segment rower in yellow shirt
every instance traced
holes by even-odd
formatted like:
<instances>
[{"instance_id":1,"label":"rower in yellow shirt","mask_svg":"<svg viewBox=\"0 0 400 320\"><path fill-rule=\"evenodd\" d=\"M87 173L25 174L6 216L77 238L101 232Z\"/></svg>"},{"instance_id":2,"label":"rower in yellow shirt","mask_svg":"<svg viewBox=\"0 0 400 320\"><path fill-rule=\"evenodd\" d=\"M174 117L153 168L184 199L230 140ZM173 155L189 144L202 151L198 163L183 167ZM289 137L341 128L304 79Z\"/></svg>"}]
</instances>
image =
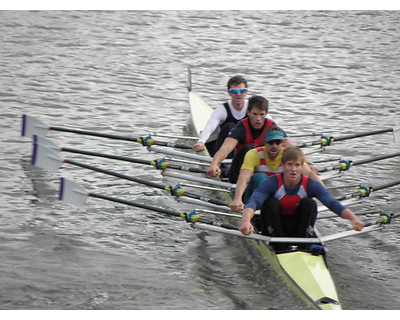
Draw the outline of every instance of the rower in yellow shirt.
<instances>
[{"instance_id":1,"label":"rower in yellow shirt","mask_svg":"<svg viewBox=\"0 0 400 320\"><path fill-rule=\"evenodd\" d=\"M236 185L235 195L233 201L230 205L231 211L240 212L244 209L244 204L261 182L269 176L278 173L283 172L281 165L282 154L284 149L283 146L283 142L285 139L282 129L276 126L271 126L266 130L264 138L264 146L249 150L245 156ZM304 166L303 173L322 183L318 177L308 166Z\"/></svg>"}]
</instances>

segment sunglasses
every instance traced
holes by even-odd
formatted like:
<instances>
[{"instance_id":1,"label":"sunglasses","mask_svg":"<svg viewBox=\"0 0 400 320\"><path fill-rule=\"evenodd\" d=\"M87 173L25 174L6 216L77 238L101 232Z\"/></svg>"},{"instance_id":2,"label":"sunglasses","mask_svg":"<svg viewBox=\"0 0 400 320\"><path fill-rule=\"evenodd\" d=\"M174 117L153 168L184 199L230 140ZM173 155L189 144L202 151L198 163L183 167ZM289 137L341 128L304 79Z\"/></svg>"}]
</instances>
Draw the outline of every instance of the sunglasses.
<instances>
[{"instance_id":1,"label":"sunglasses","mask_svg":"<svg viewBox=\"0 0 400 320\"><path fill-rule=\"evenodd\" d=\"M283 141L281 140L270 140L272 141L267 141L266 143L272 146L274 144L279 145L283 143Z\"/></svg>"},{"instance_id":2,"label":"sunglasses","mask_svg":"<svg viewBox=\"0 0 400 320\"><path fill-rule=\"evenodd\" d=\"M246 88L243 88L239 89L229 89L228 91L233 94L237 94L239 93L243 94L247 92L247 89Z\"/></svg>"}]
</instances>

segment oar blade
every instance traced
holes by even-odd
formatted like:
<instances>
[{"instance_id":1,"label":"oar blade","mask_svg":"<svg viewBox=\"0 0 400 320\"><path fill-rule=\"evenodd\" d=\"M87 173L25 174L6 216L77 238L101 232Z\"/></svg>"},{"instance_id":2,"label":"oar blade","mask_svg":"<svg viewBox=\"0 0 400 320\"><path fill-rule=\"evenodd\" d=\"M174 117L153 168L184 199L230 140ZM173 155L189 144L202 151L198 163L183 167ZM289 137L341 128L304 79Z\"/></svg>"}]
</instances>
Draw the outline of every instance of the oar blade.
<instances>
[{"instance_id":1,"label":"oar blade","mask_svg":"<svg viewBox=\"0 0 400 320\"><path fill-rule=\"evenodd\" d=\"M44 136L45 136L48 130L48 126L39 120L31 116L26 115L22 115L22 130L21 135L24 136L29 137L33 137L33 135Z\"/></svg>"},{"instance_id":2,"label":"oar blade","mask_svg":"<svg viewBox=\"0 0 400 320\"><path fill-rule=\"evenodd\" d=\"M89 193L82 187L76 183L72 181L68 180L64 178L61 178L60 182L60 186L59 199L60 200L64 202L78 206L82 206L86 201L89 195Z\"/></svg>"},{"instance_id":3,"label":"oar blade","mask_svg":"<svg viewBox=\"0 0 400 320\"><path fill-rule=\"evenodd\" d=\"M37 135L33 135L33 139L34 143L38 143L39 144L55 151L56 152L60 151L60 147L48 139L42 136Z\"/></svg>"},{"instance_id":4,"label":"oar blade","mask_svg":"<svg viewBox=\"0 0 400 320\"><path fill-rule=\"evenodd\" d=\"M33 143L33 150L32 154L31 163L33 165L52 172L57 172L60 167L65 160L56 153L56 152L49 148L38 143Z\"/></svg>"},{"instance_id":5,"label":"oar blade","mask_svg":"<svg viewBox=\"0 0 400 320\"><path fill-rule=\"evenodd\" d=\"M393 129L394 142L396 143L400 143L400 123L398 123L398 125L397 123Z\"/></svg>"}]
</instances>

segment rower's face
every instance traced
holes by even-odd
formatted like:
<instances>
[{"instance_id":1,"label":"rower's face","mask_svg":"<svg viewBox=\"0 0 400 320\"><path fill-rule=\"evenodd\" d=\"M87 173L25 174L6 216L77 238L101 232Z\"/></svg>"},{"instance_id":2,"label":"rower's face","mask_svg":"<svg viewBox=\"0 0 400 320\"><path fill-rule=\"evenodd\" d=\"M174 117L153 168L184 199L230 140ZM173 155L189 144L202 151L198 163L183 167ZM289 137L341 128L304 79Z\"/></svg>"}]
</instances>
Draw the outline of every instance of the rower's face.
<instances>
[{"instance_id":1,"label":"rower's face","mask_svg":"<svg viewBox=\"0 0 400 320\"><path fill-rule=\"evenodd\" d=\"M252 108L251 110L247 112L251 126L255 129L260 129L264 126L265 120L266 115L267 117L267 111L256 108Z\"/></svg>"},{"instance_id":2,"label":"rower's face","mask_svg":"<svg viewBox=\"0 0 400 320\"><path fill-rule=\"evenodd\" d=\"M270 159L275 159L280 152L283 145L283 140L271 140L273 141L265 142L264 144L266 147L267 154L268 154Z\"/></svg>"},{"instance_id":3,"label":"rower's face","mask_svg":"<svg viewBox=\"0 0 400 320\"><path fill-rule=\"evenodd\" d=\"M302 162L299 160L290 160L288 161L282 165L284 170L285 178L286 176L289 180L290 181L295 181L299 179L300 179L300 177L303 166Z\"/></svg>"},{"instance_id":4,"label":"rower's face","mask_svg":"<svg viewBox=\"0 0 400 320\"><path fill-rule=\"evenodd\" d=\"M228 89L228 94L229 94L232 100L235 104L240 104L244 103L246 95L247 95L248 91L244 83L240 83L242 84L235 85L231 85L229 91ZM236 89L246 89L243 93L243 90L235 90ZM233 89L235 89L234 90L230 90Z\"/></svg>"}]
</instances>

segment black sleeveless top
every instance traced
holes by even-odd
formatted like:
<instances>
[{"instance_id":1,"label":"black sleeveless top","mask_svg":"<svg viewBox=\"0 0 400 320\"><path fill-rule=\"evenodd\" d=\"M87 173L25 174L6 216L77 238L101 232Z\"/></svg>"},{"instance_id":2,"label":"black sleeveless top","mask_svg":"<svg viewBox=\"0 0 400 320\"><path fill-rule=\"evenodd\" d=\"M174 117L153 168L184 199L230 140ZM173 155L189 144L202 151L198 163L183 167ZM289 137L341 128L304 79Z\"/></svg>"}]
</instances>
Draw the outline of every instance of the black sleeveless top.
<instances>
[{"instance_id":1,"label":"black sleeveless top","mask_svg":"<svg viewBox=\"0 0 400 320\"><path fill-rule=\"evenodd\" d=\"M227 117L224 122L220 124L221 127L227 123L237 123L241 120L247 117L247 112L245 116L246 117L240 118L242 119L237 119L233 116L229 107L228 101L222 105L225 107L227 113Z\"/></svg>"}]
</instances>

